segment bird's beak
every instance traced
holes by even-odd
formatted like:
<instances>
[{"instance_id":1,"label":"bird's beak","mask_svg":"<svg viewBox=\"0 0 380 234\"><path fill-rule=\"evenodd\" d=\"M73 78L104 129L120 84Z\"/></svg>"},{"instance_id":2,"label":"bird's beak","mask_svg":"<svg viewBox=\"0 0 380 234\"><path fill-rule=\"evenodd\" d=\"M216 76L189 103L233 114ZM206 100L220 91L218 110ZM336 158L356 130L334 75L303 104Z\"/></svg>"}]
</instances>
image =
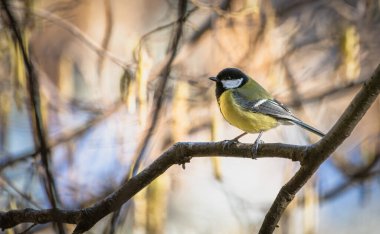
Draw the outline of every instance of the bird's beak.
<instances>
[{"instance_id":1,"label":"bird's beak","mask_svg":"<svg viewBox=\"0 0 380 234\"><path fill-rule=\"evenodd\" d=\"M217 78L215 77L209 77L210 80L216 82L217 82Z\"/></svg>"}]
</instances>

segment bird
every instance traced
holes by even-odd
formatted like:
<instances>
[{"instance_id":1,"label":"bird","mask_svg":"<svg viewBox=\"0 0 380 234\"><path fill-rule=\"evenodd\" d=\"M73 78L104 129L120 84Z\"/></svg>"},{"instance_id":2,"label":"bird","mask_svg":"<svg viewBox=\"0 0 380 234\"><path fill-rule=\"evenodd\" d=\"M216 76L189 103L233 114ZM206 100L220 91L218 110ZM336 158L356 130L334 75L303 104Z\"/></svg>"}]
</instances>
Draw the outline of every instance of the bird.
<instances>
[{"instance_id":1,"label":"bird","mask_svg":"<svg viewBox=\"0 0 380 234\"><path fill-rule=\"evenodd\" d=\"M216 83L215 93L221 114L228 123L242 130L244 132L228 142L231 143L238 142L239 138L249 133L260 133L254 143L252 150L253 158L257 153L258 147L261 142L260 138L263 132L281 125L290 125L295 124L321 137L325 135L323 132L305 123L294 115L287 107L278 101L258 83L253 79L237 68L225 68L218 73L216 77L209 77L210 80Z\"/></svg>"}]
</instances>

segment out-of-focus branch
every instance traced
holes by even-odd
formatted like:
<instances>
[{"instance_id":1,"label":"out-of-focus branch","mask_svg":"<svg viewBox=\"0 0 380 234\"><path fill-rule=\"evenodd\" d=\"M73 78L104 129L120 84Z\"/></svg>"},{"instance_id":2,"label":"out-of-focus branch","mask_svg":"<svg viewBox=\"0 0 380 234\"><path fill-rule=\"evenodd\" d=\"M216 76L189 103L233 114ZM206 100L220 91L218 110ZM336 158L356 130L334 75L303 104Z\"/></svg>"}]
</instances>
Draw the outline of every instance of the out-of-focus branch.
<instances>
[{"instance_id":1,"label":"out-of-focus branch","mask_svg":"<svg viewBox=\"0 0 380 234\"><path fill-rule=\"evenodd\" d=\"M12 13L8 5L7 0L2 0L2 5L7 16L9 21L9 28L12 33L15 40L15 44L20 48L26 72L27 82L27 86L32 110L33 126L35 130L37 135L40 152L43 166L45 171L47 191L50 202L54 209L57 207L58 196L53 175L51 174L48 156L50 153L47 145L46 132L44 128L43 123L40 102L39 85L38 78L36 74L32 63L29 58L28 53L25 47L25 42L22 36L18 23Z\"/></svg>"},{"instance_id":2,"label":"out-of-focus branch","mask_svg":"<svg viewBox=\"0 0 380 234\"><path fill-rule=\"evenodd\" d=\"M169 50L170 54L169 58L159 74L161 78L161 80L155 93L156 97L155 108L152 115L148 129L145 134L137 149L137 153L132 171L132 173L134 176L137 172L140 166L142 158L144 155L147 147L154 132L164 101L164 95L168 79L171 71L171 67L175 57L176 57L180 39L181 39L183 31L184 18L186 13L187 5L187 0L180 0L178 8L178 18L183 20L179 20L173 37L171 46Z\"/></svg>"},{"instance_id":3,"label":"out-of-focus branch","mask_svg":"<svg viewBox=\"0 0 380 234\"><path fill-rule=\"evenodd\" d=\"M108 51L108 48L112 32L113 24L113 17L112 4L111 0L104 0L104 6L105 16L106 26L104 36L102 43L102 48L104 51ZM104 61L104 56L99 56L98 61L98 74L100 75L102 73Z\"/></svg>"},{"instance_id":4,"label":"out-of-focus branch","mask_svg":"<svg viewBox=\"0 0 380 234\"><path fill-rule=\"evenodd\" d=\"M78 224L73 233L82 233L88 230L101 219L110 213L117 210L126 202L156 178L167 170L171 166L177 164L183 164L189 162L191 157L204 157L216 155L223 155L227 157L252 158L252 144L235 143L231 144L226 147L226 141L219 142L184 142L175 144L165 152L149 166L138 174L130 179L117 190L104 199L87 208L78 210L61 210L57 209L39 210L30 209L14 210L6 212L0 212L0 228L4 229L13 227L19 224L28 222L35 223L60 222L63 223ZM261 158L272 157L290 159L294 161L300 161L302 165L306 155L308 146L299 146L283 144L261 144L257 158Z\"/></svg>"},{"instance_id":5,"label":"out-of-focus branch","mask_svg":"<svg viewBox=\"0 0 380 234\"><path fill-rule=\"evenodd\" d=\"M24 200L30 204L36 207L37 208L42 209L42 207L38 205L38 203L33 200L32 199L32 198L20 190L13 184L11 180L10 180L4 175L0 175L0 187L7 186L8 186L15 192Z\"/></svg>"},{"instance_id":6,"label":"out-of-focus branch","mask_svg":"<svg viewBox=\"0 0 380 234\"><path fill-rule=\"evenodd\" d=\"M110 116L111 115L119 110L123 106L123 102L118 101L100 114L92 118L81 126L70 131L66 131L54 139L48 142L48 146L47 146L49 150L54 147L61 144L71 141L81 136L93 127ZM36 151L31 153L27 153L20 156L9 155L4 157L0 160L0 172L6 168L12 166L16 165L18 163L37 157L41 149L36 149Z\"/></svg>"},{"instance_id":7,"label":"out-of-focus branch","mask_svg":"<svg viewBox=\"0 0 380 234\"><path fill-rule=\"evenodd\" d=\"M361 86L361 85L367 81L367 79L362 79L360 80L352 81L338 86L329 88L329 89L324 91L324 92L311 96L302 98L302 102L303 104L321 101L323 99L333 95L343 94ZM295 108L300 107L300 103L296 102L298 101L294 101L290 103L286 103L287 106Z\"/></svg>"},{"instance_id":8,"label":"out-of-focus branch","mask_svg":"<svg viewBox=\"0 0 380 234\"><path fill-rule=\"evenodd\" d=\"M345 174L347 178L346 181L337 186L324 194L320 197L321 202L324 202L333 198L334 198L340 194L345 191L351 186L356 183L371 179L380 174L379 170L378 172L373 170L380 160L380 149L378 146L378 150L375 155L371 162L364 166L358 169L357 169L353 172L344 171Z\"/></svg>"},{"instance_id":9,"label":"out-of-focus branch","mask_svg":"<svg viewBox=\"0 0 380 234\"><path fill-rule=\"evenodd\" d=\"M162 30L166 29L170 27L175 26L175 24L179 23L188 19L192 14L198 10L198 9L196 6L188 11L187 12L184 17L178 19L174 21L158 27L146 33L141 37L139 41L139 43L140 47L142 43L153 34Z\"/></svg>"},{"instance_id":10,"label":"out-of-focus branch","mask_svg":"<svg viewBox=\"0 0 380 234\"><path fill-rule=\"evenodd\" d=\"M380 65L379 65L370 79L366 82L337 122L324 138L315 144L310 146L307 151L307 155L304 163L294 176L282 187L267 214L260 229L259 233L273 233L282 215L286 208L293 199L297 193L311 177L319 167L342 142L348 137L375 100L380 92Z\"/></svg>"},{"instance_id":11,"label":"out-of-focus branch","mask_svg":"<svg viewBox=\"0 0 380 234\"><path fill-rule=\"evenodd\" d=\"M218 16L216 12L215 11L199 28L191 37L189 41L190 44L194 44L203 36L205 32L212 28L212 26L214 21L217 17ZM223 0L220 4L219 6L220 10L225 11L229 9L231 4L232 0Z\"/></svg>"},{"instance_id":12,"label":"out-of-focus branch","mask_svg":"<svg viewBox=\"0 0 380 234\"><path fill-rule=\"evenodd\" d=\"M90 38L78 28L74 25L62 18L56 15L44 10L38 9L34 9L31 13L38 17L45 19L65 30L71 34L75 37L85 45L92 50L97 54L102 57L107 57L111 61L126 70L131 68L131 66L121 59L117 57L109 51L105 50L102 46L99 45ZM24 8L13 7L11 8L18 9L22 9Z\"/></svg>"},{"instance_id":13,"label":"out-of-focus branch","mask_svg":"<svg viewBox=\"0 0 380 234\"><path fill-rule=\"evenodd\" d=\"M59 196L57 191L54 177L50 170L49 156L50 152L47 143L46 132L43 125L39 88L39 82L33 65L28 54L28 52L25 46L26 45L19 26L18 22L9 8L7 0L2 0L1 2L6 15L9 21L9 28L15 41L15 46L20 47L22 58L24 63L27 82L27 87L31 105L32 119L32 125L37 136L37 146L40 150L41 159L44 171L44 175L43 177L46 193L53 208L55 209L59 203ZM65 233L63 225L61 223L57 223L59 233Z\"/></svg>"},{"instance_id":14,"label":"out-of-focus branch","mask_svg":"<svg viewBox=\"0 0 380 234\"><path fill-rule=\"evenodd\" d=\"M37 157L39 153L39 150L35 150L37 151L30 153L26 153L21 156L6 155L6 156L1 158L0 163L0 172L6 168L9 167L13 166L21 162Z\"/></svg>"},{"instance_id":15,"label":"out-of-focus branch","mask_svg":"<svg viewBox=\"0 0 380 234\"><path fill-rule=\"evenodd\" d=\"M373 179L377 176L380 176L380 170L377 170L373 171L369 171L364 173L358 172L358 174L351 177L346 181L327 192L320 197L320 202L326 202L337 197L339 195L344 192L356 183L358 183Z\"/></svg>"}]
</instances>

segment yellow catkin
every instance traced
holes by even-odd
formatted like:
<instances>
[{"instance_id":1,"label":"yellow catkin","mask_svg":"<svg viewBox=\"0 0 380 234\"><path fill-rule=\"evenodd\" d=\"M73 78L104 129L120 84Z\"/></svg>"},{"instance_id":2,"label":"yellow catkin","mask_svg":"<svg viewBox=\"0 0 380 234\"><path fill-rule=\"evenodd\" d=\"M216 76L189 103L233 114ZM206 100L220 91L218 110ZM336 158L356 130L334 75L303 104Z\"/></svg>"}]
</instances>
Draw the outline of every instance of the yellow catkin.
<instances>
[{"instance_id":1,"label":"yellow catkin","mask_svg":"<svg viewBox=\"0 0 380 234\"><path fill-rule=\"evenodd\" d=\"M9 206L9 208L14 210L18 209L18 208L17 204L16 199L12 198L10 198L9 203L10 208ZM5 230L5 233L8 234L14 234L15 232L13 228L9 228Z\"/></svg>"},{"instance_id":2,"label":"yellow catkin","mask_svg":"<svg viewBox=\"0 0 380 234\"><path fill-rule=\"evenodd\" d=\"M145 233L155 233L157 234L164 233L167 207L167 194L169 193L170 183L170 175L165 173L158 178L147 187L146 198L146 224ZM177 81L174 90L171 109L172 116L171 131L172 141L176 142L183 140L187 133L189 124L188 115L188 108L189 86L185 81Z\"/></svg>"},{"instance_id":3,"label":"yellow catkin","mask_svg":"<svg viewBox=\"0 0 380 234\"><path fill-rule=\"evenodd\" d=\"M169 177L166 173L158 178L154 181L148 186L146 194L147 206L146 219L147 223L146 228L146 233L150 233L159 234L164 233L166 216L167 214L166 209L167 211L167 200L168 196L167 196L169 189L170 184Z\"/></svg>"},{"instance_id":4,"label":"yellow catkin","mask_svg":"<svg viewBox=\"0 0 380 234\"><path fill-rule=\"evenodd\" d=\"M342 63L343 61L344 78L348 81L354 80L359 76L361 68L360 65L360 37L358 32L355 26L351 25L344 29L343 36L341 41Z\"/></svg>"},{"instance_id":5,"label":"yellow catkin","mask_svg":"<svg viewBox=\"0 0 380 234\"><path fill-rule=\"evenodd\" d=\"M147 118L148 106L147 102L148 102L147 96L148 98L148 92L147 83L148 85L149 72L151 69L152 64L148 55L145 51L145 50L140 49L139 51L137 65L136 77L137 93L137 98L139 121L140 125L145 125Z\"/></svg>"},{"instance_id":6,"label":"yellow catkin","mask_svg":"<svg viewBox=\"0 0 380 234\"><path fill-rule=\"evenodd\" d=\"M266 30L270 30L274 28L275 28L276 24L277 17L276 19L276 14L275 10L271 1L261 1L261 3L265 11L267 17L266 20Z\"/></svg>"},{"instance_id":7,"label":"yellow catkin","mask_svg":"<svg viewBox=\"0 0 380 234\"><path fill-rule=\"evenodd\" d=\"M136 83L134 79L132 79L131 81L130 79L129 85L127 88L127 92L125 100L126 102L127 109L129 113L134 114L136 111Z\"/></svg>"},{"instance_id":8,"label":"yellow catkin","mask_svg":"<svg viewBox=\"0 0 380 234\"><path fill-rule=\"evenodd\" d=\"M304 211L303 209L304 232L302 232L308 234L312 234L316 233L317 221L317 216L316 216L318 209L318 194L316 190L312 179L310 182L305 185L304 190Z\"/></svg>"},{"instance_id":9,"label":"yellow catkin","mask_svg":"<svg viewBox=\"0 0 380 234\"><path fill-rule=\"evenodd\" d=\"M296 212L299 207L299 200L297 196L296 195L291 203L290 203L285 211L283 216L280 221L280 233L293 233L297 232L298 225L295 225L295 223L298 223L296 219ZM293 176L296 169L293 163L286 163L285 166L283 173L283 183L285 183Z\"/></svg>"},{"instance_id":10,"label":"yellow catkin","mask_svg":"<svg viewBox=\"0 0 380 234\"><path fill-rule=\"evenodd\" d=\"M72 80L72 61L68 59L67 59L63 56L61 56L59 60L59 68L58 66L59 71L58 76L59 74L58 81L58 86L61 94L65 97L73 97L74 93L74 88Z\"/></svg>"},{"instance_id":11,"label":"yellow catkin","mask_svg":"<svg viewBox=\"0 0 380 234\"><path fill-rule=\"evenodd\" d=\"M146 188L137 193L134 197L134 222L134 226L133 230L137 233L144 233L147 223L147 201L146 196L147 192L147 188Z\"/></svg>"},{"instance_id":12,"label":"yellow catkin","mask_svg":"<svg viewBox=\"0 0 380 234\"><path fill-rule=\"evenodd\" d=\"M220 112L217 106L218 106L214 98L213 99L212 99L214 103L211 104L212 108L213 107L211 115L212 120L211 125L210 132L211 130L211 141L217 141L219 137L220 133L221 125L222 121L220 117ZM211 160L214 178L219 181L223 180L222 179L222 174L220 158L216 157L211 157Z\"/></svg>"},{"instance_id":13,"label":"yellow catkin","mask_svg":"<svg viewBox=\"0 0 380 234\"><path fill-rule=\"evenodd\" d=\"M179 81L176 83L172 104L172 114L173 112L172 121L172 133L174 141L179 141L183 140L182 138L186 135L188 127L189 127L188 108L188 104L187 100L189 96L189 85L184 81Z\"/></svg>"},{"instance_id":14,"label":"yellow catkin","mask_svg":"<svg viewBox=\"0 0 380 234\"><path fill-rule=\"evenodd\" d=\"M26 80L24 63L23 62L20 48L16 45L12 45L13 42L10 41L10 47L8 48L14 48L12 51L11 55L13 67L14 74L13 83L13 87L15 87L14 94L14 99L17 106L20 109L23 102Z\"/></svg>"}]
</instances>

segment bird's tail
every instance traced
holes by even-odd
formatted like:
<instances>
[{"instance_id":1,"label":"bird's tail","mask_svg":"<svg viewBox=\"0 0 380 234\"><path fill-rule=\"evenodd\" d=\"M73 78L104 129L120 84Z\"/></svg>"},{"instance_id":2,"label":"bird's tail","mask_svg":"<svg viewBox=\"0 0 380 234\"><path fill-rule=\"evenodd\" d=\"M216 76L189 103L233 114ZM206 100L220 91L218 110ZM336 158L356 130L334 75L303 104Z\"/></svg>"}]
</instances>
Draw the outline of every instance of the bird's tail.
<instances>
[{"instance_id":1,"label":"bird's tail","mask_svg":"<svg viewBox=\"0 0 380 234\"><path fill-rule=\"evenodd\" d=\"M306 124L300 120L296 119L298 120L294 120L290 121L297 125L309 131L314 133L315 134L321 136L319 137L323 137L326 135L317 129Z\"/></svg>"}]
</instances>

